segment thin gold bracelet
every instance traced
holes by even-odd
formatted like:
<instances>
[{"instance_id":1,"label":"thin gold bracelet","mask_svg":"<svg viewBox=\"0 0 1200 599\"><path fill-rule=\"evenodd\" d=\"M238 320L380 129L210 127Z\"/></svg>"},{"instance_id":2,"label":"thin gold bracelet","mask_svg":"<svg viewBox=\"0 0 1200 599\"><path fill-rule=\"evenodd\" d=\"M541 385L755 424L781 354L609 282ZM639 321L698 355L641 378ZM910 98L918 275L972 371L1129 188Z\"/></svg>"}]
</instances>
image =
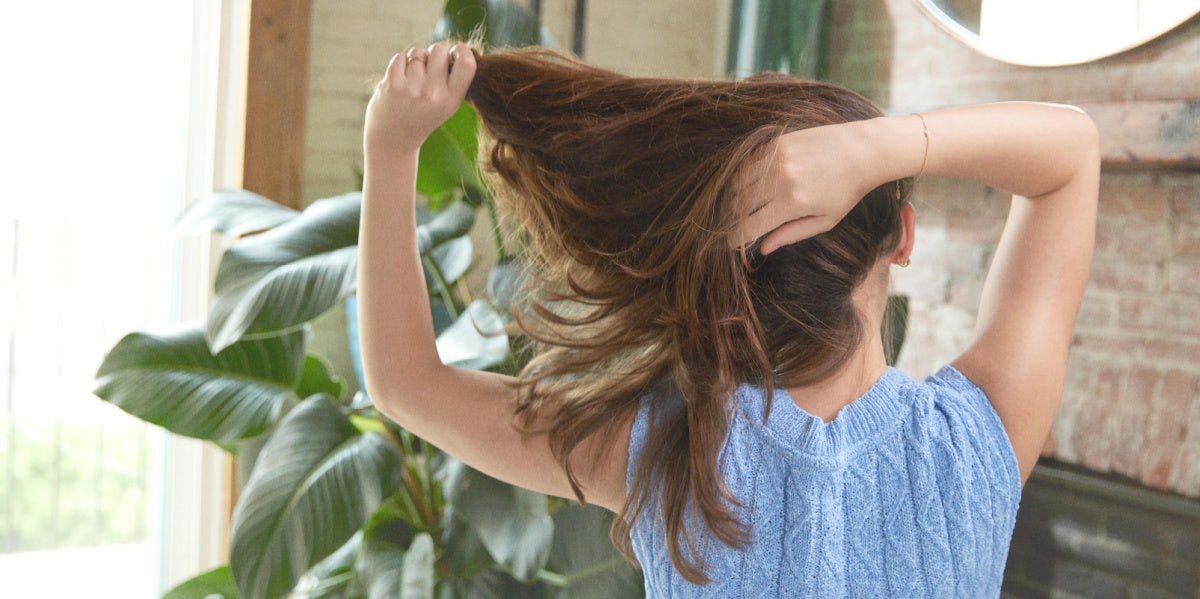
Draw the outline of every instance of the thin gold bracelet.
<instances>
[{"instance_id":1,"label":"thin gold bracelet","mask_svg":"<svg viewBox=\"0 0 1200 599\"><path fill-rule=\"evenodd\" d=\"M915 183L916 178L922 176L926 167L930 142L930 133L924 116L920 113L913 113L920 119L923 129L923 135L925 143L923 156L921 166L918 172L913 178ZM896 200L899 201L902 199L900 180L896 180Z\"/></svg>"}]
</instances>

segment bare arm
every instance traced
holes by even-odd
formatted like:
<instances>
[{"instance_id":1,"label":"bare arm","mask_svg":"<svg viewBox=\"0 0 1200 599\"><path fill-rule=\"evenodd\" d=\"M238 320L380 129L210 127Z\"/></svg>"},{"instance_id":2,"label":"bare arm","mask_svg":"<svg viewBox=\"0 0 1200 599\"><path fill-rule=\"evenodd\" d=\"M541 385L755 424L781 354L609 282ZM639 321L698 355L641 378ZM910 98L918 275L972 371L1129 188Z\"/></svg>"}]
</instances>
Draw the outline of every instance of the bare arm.
<instances>
[{"instance_id":1,"label":"bare arm","mask_svg":"<svg viewBox=\"0 0 1200 599\"><path fill-rule=\"evenodd\" d=\"M987 276L978 315L975 341L953 364L986 392L999 414L1012 441L1024 482L1032 471L1056 413L1065 384L1067 355L1073 328L1088 278L1093 253L1099 176L1099 155L1096 128L1083 113L1069 108L1028 105L1000 105L1020 127L1004 119L983 127L1012 128L996 136L995 154L951 135L944 147L930 148L930 173L968 178L1015 193L1002 237ZM929 128L969 127L988 116L952 112L933 116Z\"/></svg>"},{"instance_id":2,"label":"bare arm","mask_svg":"<svg viewBox=\"0 0 1200 599\"><path fill-rule=\"evenodd\" d=\"M379 409L399 424L485 473L513 484L564 497L574 496L544 437L525 438L509 424L515 396L511 377L444 366L438 357L427 292L417 250L414 208L418 148L431 131L452 114L464 97L476 67L473 54L465 48L450 70L450 51L443 45L432 46L427 61L407 61L404 55L395 56L369 105L364 136L365 163L363 205L360 229L358 278L359 326L367 391ZM588 471L589 460L580 460L576 471L590 502L615 510L623 504L626 439L609 441L610 456L596 472Z\"/></svg>"},{"instance_id":3,"label":"bare arm","mask_svg":"<svg viewBox=\"0 0 1200 599\"><path fill-rule=\"evenodd\" d=\"M917 116L887 117L790 133L782 137L768 166L778 171L755 179L781 186L785 193L765 196L778 198L745 220L743 238L749 240L768 232L761 243L764 253L832 228L867 191L890 180L916 175L925 159L924 174L969 179L1014 193L1008 220L985 284L974 343L953 364L986 392L1003 421L1025 479L1034 466L1057 409L1065 380L1066 357L1073 327L1088 276L1093 250L1099 166L1097 133L1089 117L1075 108L1043 104L1005 103L939 110L924 115L931 136L927 158L921 120Z\"/></svg>"}]
</instances>

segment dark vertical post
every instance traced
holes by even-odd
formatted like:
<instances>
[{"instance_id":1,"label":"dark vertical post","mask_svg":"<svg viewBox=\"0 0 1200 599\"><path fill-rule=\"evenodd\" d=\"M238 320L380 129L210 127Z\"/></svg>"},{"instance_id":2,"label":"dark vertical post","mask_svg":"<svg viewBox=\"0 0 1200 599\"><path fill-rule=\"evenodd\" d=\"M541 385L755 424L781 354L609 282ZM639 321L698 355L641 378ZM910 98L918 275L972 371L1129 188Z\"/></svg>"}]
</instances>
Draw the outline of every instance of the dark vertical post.
<instances>
[{"instance_id":1,"label":"dark vertical post","mask_svg":"<svg viewBox=\"0 0 1200 599\"><path fill-rule=\"evenodd\" d=\"M738 60L740 55L740 44L742 40L742 31L745 26L743 22L745 10L743 4L745 0L732 0L731 17L726 62L726 76L743 77L744 73L739 72Z\"/></svg>"},{"instance_id":2,"label":"dark vertical post","mask_svg":"<svg viewBox=\"0 0 1200 599\"><path fill-rule=\"evenodd\" d=\"M574 15L573 48L573 52L579 57L583 57L584 53L584 40L586 17L586 0L576 0Z\"/></svg>"}]
</instances>

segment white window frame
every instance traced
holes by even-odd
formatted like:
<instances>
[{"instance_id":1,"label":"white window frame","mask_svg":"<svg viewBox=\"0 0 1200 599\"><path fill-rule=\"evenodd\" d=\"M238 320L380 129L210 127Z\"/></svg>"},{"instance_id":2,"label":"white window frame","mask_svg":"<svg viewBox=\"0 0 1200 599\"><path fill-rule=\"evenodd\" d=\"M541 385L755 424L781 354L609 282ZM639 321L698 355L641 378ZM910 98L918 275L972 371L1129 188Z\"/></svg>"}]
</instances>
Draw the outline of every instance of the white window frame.
<instances>
[{"instance_id":1,"label":"white window frame","mask_svg":"<svg viewBox=\"0 0 1200 599\"><path fill-rule=\"evenodd\" d=\"M185 188L189 203L214 189L241 188L243 170L246 86L249 42L250 0L191 0L194 14L187 157ZM165 434L161 478L163 490L155 519L155 540L160 558L154 586L158 594L198 574L228 562L228 535L231 489L230 458L212 443ZM184 246L179 263L200 265L191 276L177 276L178 317L183 321L202 319L206 314L212 282L220 255L221 246L206 239L191 239ZM203 280L193 276L197 272L207 272Z\"/></svg>"}]
</instances>

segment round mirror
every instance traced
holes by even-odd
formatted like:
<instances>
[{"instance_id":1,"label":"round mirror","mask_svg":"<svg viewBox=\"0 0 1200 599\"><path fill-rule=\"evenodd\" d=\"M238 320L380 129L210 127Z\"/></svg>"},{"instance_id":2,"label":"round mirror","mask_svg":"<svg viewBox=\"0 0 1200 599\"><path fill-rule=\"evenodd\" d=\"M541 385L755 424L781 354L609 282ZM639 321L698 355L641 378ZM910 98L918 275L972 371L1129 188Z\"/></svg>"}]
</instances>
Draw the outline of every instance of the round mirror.
<instances>
[{"instance_id":1,"label":"round mirror","mask_svg":"<svg viewBox=\"0 0 1200 599\"><path fill-rule=\"evenodd\" d=\"M1077 64L1109 56L1138 46L1165 33L1200 12L1200 0L915 0L940 25L956 37L985 55L1010 63L1031 66L1053 66Z\"/></svg>"}]
</instances>

